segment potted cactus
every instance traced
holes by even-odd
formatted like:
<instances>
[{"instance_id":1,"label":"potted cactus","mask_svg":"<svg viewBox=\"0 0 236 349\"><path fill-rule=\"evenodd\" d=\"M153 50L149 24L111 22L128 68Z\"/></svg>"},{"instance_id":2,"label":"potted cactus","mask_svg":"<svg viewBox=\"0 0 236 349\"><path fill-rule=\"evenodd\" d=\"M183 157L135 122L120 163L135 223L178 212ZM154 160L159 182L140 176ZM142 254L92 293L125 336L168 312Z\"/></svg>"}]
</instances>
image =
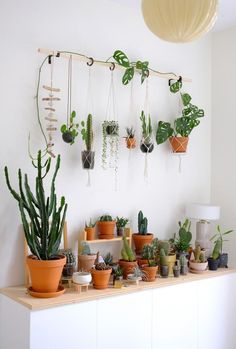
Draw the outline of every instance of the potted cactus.
<instances>
[{"instance_id":1,"label":"potted cactus","mask_svg":"<svg viewBox=\"0 0 236 349\"><path fill-rule=\"evenodd\" d=\"M64 265L62 275L65 277L70 277L72 276L74 271L75 271L76 259L74 253L73 253L71 248L69 249L64 249L59 251L60 253L66 257L66 264Z\"/></svg>"},{"instance_id":2,"label":"potted cactus","mask_svg":"<svg viewBox=\"0 0 236 349\"><path fill-rule=\"evenodd\" d=\"M141 268L142 265L147 265L148 263L148 261L156 261L155 248L153 243L150 244L145 244L143 247L141 254L141 258L138 258L138 264Z\"/></svg>"},{"instance_id":3,"label":"potted cactus","mask_svg":"<svg viewBox=\"0 0 236 349\"><path fill-rule=\"evenodd\" d=\"M154 259L150 259L149 261L148 259L148 263L142 266L142 269L144 273L143 281L145 281L150 282L155 281L158 269L158 267L157 263Z\"/></svg>"},{"instance_id":4,"label":"potted cactus","mask_svg":"<svg viewBox=\"0 0 236 349\"><path fill-rule=\"evenodd\" d=\"M125 227L129 221L129 219L128 218L120 217L116 217L116 224L117 232L117 236L123 236L124 234Z\"/></svg>"},{"instance_id":5,"label":"potted cactus","mask_svg":"<svg viewBox=\"0 0 236 349\"><path fill-rule=\"evenodd\" d=\"M89 223L85 222L86 239L86 240L91 241L89 240L94 240L95 238L95 228L96 222L93 222L91 218L90 217Z\"/></svg>"},{"instance_id":6,"label":"potted cactus","mask_svg":"<svg viewBox=\"0 0 236 349\"><path fill-rule=\"evenodd\" d=\"M166 253L164 249L165 248L161 248L159 252L160 262L160 273L161 277L167 278L169 275L169 263L168 265L166 257Z\"/></svg>"},{"instance_id":7,"label":"potted cactus","mask_svg":"<svg viewBox=\"0 0 236 349\"><path fill-rule=\"evenodd\" d=\"M174 241L173 242L174 248L177 253L177 259L181 254L185 254L187 256L191 245L192 235L191 230L190 232L191 224L191 223L189 219L185 219L184 223L178 222L179 226L178 238L175 233L174 237Z\"/></svg>"},{"instance_id":8,"label":"potted cactus","mask_svg":"<svg viewBox=\"0 0 236 349\"><path fill-rule=\"evenodd\" d=\"M83 168L86 169L92 169L94 168L95 158L95 151L92 150L93 146L93 131L92 120L92 116L90 113L87 118L86 124L85 121L80 122L82 127L81 132L82 138L85 144L86 148L86 150L82 151L82 158Z\"/></svg>"},{"instance_id":9,"label":"potted cactus","mask_svg":"<svg viewBox=\"0 0 236 349\"><path fill-rule=\"evenodd\" d=\"M126 142L126 145L128 149L134 149L136 146L135 132L133 127L126 127L126 132L127 134L125 138Z\"/></svg>"},{"instance_id":10,"label":"potted cactus","mask_svg":"<svg viewBox=\"0 0 236 349\"><path fill-rule=\"evenodd\" d=\"M191 254L189 262L189 265L190 271L195 272L202 272L207 270L208 263L206 259L205 258L205 253L201 248L199 244L193 251Z\"/></svg>"},{"instance_id":11,"label":"potted cactus","mask_svg":"<svg viewBox=\"0 0 236 349\"><path fill-rule=\"evenodd\" d=\"M44 189L44 182L50 170L51 162L51 158L48 158L44 164L42 164L42 155L40 150L37 157L37 164L33 164L37 171L36 184L36 192L34 195L30 188L27 174L24 175L24 188L22 181L22 173L20 168L18 172L19 184L19 194L11 186L7 167L5 167L5 176L7 185L10 192L17 201L19 206L25 237L32 255L27 257L27 265L29 269L32 286L31 288L35 296L40 296L41 293L51 293L51 296L57 296L59 283L63 268L66 262L66 257L59 253L59 249L67 208L64 197L61 198L59 205L57 205L57 197L55 191L55 181L60 165L60 156L57 157L55 169L51 182L51 192L49 197L46 197Z\"/></svg>"},{"instance_id":12,"label":"potted cactus","mask_svg":"<svg viewBox=\"0 0 236 349\"><path fill-rule=\"evenodd\" d=\"M141 255L142 250L145 244L150 244L153 239L153 234L147 232L148 224L148 219L145 217L144 216L142 211L139 211L138 216L138 233L136 233L132 234L133 242L134 242L135 250L136 255Z\"/></svg>"},{"instance_id":13,"label":"potted cactus","mask_svg":"<svg viewBox=\"0 0 236 349\"><path fill-rule=\"evenodd\" d=\"M113 239L114 237L114 228L115 230L116 221L109 215L104 215L100 217L99 221L96 222L98 228L99 234L99 239Z\"/></svg>"},{"instance_id":14,"label":"potted cactus","mask_svg":"<svg viewBox=\"0 0 236 349\"><path fill-rule=\"evenodd\" d=\"M154 144L152 141L152 131L153 133L151 118L149 114L148 119L145 115L144 111L142 111L140 117L142 129L142 138L140 148L143 153L150 153L152 152L154 148Z\"/></svg>"},{"instance_id":15,"label":"potted cactus","mask_svg":"<svg viewBox=\"0 0 236 349\"><path fill-rule=\"evenodd\" d=\"M216 239L214 243L214 247L212 252L211 257L208 258L208 264L209 270L216 271L218 268L220 261L220 257L221 243L220 239Z\"/></svg>"},{"instance_id":16,"label":"potted cactus","mask_svg":"<svg viewBox=\"0 0 236 349\"><path fill-rule=\"evenodd\" d=\"M96 289L106 289L108 286L110 277L112 270L111 266L108 265L104 262L97 262L99 263L95 263L95 265L91 270L93 286ZM98 251L96 260L99 261L99 253Z\"/></svg>"},{"instance_id":17,"label":"potted cactus","mask_svg":"<svg viewBox=\"0 0 236 349\"><path fill-rule=\"evenodd\" d=\"M228 266L228 255L227 253L223 253L223 243L228 240L226 240L224 239L225 235L227 235L233 232L233 230L229 230L225 232L222 233L219 225L217 225L217 229L216 234L209 240L214 241L215 244L219 239L220 250L220 254L219 259L220 257L219 266L219 267L223 267L227 268Z\"/></svg>"},{"instance_id":18,"label":"potted cactus","mask_svg":"<svg viewBox=\"0 0 236 349\"><path fill-rule=\"evenodd\" d=\"M173 266L175 265L176 259L176 255L173 251L172 253L170 242L166 240L163 240L158 242L158 247L160 258L160 265L166 265L168 266L168 270L169 276L171 275L172 277L173 273Z\"/></svg>"},{"instance_id":19,"label":"potted cactus","mask_svg":"<svg viewBox=\"0 0 236 349\"><path fill-rule=\"evenodd\" d=\"M83 242L80 244L82 245L82 249L81 253L78 254L78 269L79 271L83 271L90 272L91 269L94 265L96 258L96 254L92 253L88 244L89 243Z\"/></svg>"},{"instance_id":20,"label":"potted cactus","mask_svg":"<svg viewBox=\"0 0 236 349\"><path fill-rule=\"evenodd\" d=\"M119 263L119 265L123 270L123 278L126 279L128 275L128 274L132 273L133 268L137 266L137 263L136 258L125 236L123 236L123 246L121 252L121 258L118 263Z\"/></svg>"}]
</instances>

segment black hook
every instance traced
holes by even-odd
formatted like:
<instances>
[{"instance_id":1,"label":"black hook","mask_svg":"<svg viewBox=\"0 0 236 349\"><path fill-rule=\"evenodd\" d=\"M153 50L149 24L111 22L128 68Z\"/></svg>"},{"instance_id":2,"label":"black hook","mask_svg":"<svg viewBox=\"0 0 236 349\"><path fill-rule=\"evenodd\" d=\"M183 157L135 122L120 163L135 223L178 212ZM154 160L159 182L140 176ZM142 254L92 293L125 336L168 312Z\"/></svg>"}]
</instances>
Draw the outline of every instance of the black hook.
<instances>
[{"instance_id":1,"label":"black hook","mask_svg":"<svg viewBox=\"0 0 236 349\"><path fill-rule=\"evenodd\" d=\"M109 67L110 71L114 71L115 67L115 63L113 62L111 62L111 66Z\"/></svg>"},{"instance_id":2,"label":"black hook","mask_svg":"<svg viewBox=\"0 0 236 349\"><path fill-rule=\"evenodd\" d=\"M59 58L60 56L60 52L58 52L55 54L57 55L55 56Z\"/></svg>"},{"instance_id":3,"label":"black hook","mask_svg":"<svg viewBox=\"0 0 236 349\"><path fill-rule=\"evenodd\" d=\"M178 82L181 83L182 83L182 76L179 76Z\"/></svg>"},{"instance_id":4,"label":"black hook","mask_svg":"<svg viewBox=\"0 0 236 349\"><path fill-rule=\"evenodd\" d=\"M51 64L53 55L49 55L48 58L48 64Z\"/></svg>"},{"instance_id":5,"label":"black hook","mask_svg":"<svg viewBox=\"0 0 236 349\"><path fill-rule=\"evenodd\" d=\"M88 67L89 66L92 66L94 62L94 59L91 57L89 57L89 60L91 61L87 62Z\"/></svg>"}]
</instances>

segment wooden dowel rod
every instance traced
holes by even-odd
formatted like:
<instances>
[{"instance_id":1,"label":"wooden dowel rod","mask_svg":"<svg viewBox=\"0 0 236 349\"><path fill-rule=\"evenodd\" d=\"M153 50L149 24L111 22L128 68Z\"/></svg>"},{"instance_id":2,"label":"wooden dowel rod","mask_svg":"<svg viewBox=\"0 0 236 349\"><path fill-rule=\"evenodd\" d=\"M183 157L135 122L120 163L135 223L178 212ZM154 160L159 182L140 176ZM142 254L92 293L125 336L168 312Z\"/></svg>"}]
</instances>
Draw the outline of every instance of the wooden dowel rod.
<instances>
[{"instance_id":1,"label":"wooden dowel rod","mask_svg":"<svg viewBox=\"0 0 236 349\"><path fill-rule=\"evenodd\" d=\"M82 61L88 63L90 62L90 57L85 56L85 55L74 53L66 53L64 52L51 50L43 48L39 48L38 51L39 53L43 54L56 56L58 52L60 53L60 57L68 59L71 57L75 60ZM163 73L155 71L154 71L150 69L148 73L152 76L156 76L162 78L169 79L178 80L180 76L172 73ZM110 67L112 63L110 62L101 61L97 60L94 59L94 64L104 66L109 68ZM182 77L182 81L187 82L192 82L191 78ZM113 64L115 64L115 68L122 69L126 69L120 65L116 63ZM138 70L135 71L139 72Z\"/></svg>"}]
</instances>

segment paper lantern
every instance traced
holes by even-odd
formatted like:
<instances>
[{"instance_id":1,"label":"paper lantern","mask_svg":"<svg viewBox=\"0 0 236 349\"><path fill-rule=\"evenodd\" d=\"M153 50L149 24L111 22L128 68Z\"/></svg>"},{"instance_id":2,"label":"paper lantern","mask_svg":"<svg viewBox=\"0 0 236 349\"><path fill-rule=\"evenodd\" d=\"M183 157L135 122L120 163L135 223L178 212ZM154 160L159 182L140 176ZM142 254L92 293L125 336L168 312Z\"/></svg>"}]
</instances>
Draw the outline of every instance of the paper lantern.
<instances>
[{"instance_id":1,"label":"paper lantern","mask_svg":"<svg viewBox=\"0 0 236 349\"><path fill-rule=\"evenodd\" d=\"M144 19L146 24L151 31L160 38L164 40L177 43L180 42L189 42L198 38L210 30L213 26L217 18L218 0L142 0L142 10Z\"/></svg>"}]
</instances>

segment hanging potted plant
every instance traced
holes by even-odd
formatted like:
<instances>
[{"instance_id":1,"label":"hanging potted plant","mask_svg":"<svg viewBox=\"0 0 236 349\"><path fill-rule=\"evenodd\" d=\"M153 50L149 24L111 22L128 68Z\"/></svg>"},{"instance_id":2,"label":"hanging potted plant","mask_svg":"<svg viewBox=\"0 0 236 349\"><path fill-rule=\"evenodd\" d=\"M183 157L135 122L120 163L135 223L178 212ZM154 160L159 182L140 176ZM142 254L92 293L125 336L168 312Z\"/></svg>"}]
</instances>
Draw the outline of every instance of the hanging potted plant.
<instances>
[{"instance_id":1,"label":"hanging potted plant","mask_svg":"<svg viewBox=\"0 0 236 349\"><path fill-rule=\"evenodd\" d=\"M126 142L126 146L128 149L132 149L136 148L136 146L135 131L133 127L126 127L126 132L127 134L125 138Z\"/></svg>"},{"instance_id":2,"label":"hanging potted plant","mask_svg":"<svg viewBox=\"0 0 236 349\"><path fill-rule=\"evenodd\" d=\"M136 233L132 234L133 242L134 242L135 250L136 255L141 255L144 245L149 244L152 242L153 238L153 234L147 232L148 225L148 221L146 217L145 218L142 212L143 211L139 211L138 216L138 233Z\"/></svg>"},{"instance_id":3,"label":"hanging potted plant","mask_svg":"<svg viewBox=\"0 0 236 349\"><path fill-rule=\"evenodd\" d=\"M51 192L49 197L46 197L44 189L44 181L50 170L51 162L51 158L47 159L44 165L42 161L41 151L38 151L37 163L33 166L37 168L36 187L36 192L34 195L30 188L27 173L24 177L24 188L22 182L22 173L20 169L18 173L19 181L19 194L14 190L10 183L7 166L5 169L5 174L7 186L14 198L18 201L25 237L32 255L27 257L27 265L29 269L32 286L30 289L31 294L37 297L41 297L43 292L43 294L47 293L50 297L59 295L64 289L59 290L59 281L62 273L63 267L66 263L66 257L58 252L62 236L63 227L64 225L67 207L64 196L61 198L59 206L57 206L57 197L55 191L55 181L60 165L60 156L58 155L54 173L51 182Z\"/></svg>"},{"instance_id":4,"label":"hanging potted plant","mask_svg":"<svg viewBox=\"0 0 236 349\"><path fill-rule=\"evenodd\" d=\"M115 169L117 168L118 158L119 135L119 126L118 122L113 120L109 121L105 120L102 124L102 135L103 139L102 146L102 160L103 168L106 169L107 165L107 159L109 156L109 167L114 167Z\"/></svg>"},{"instance_id":5,"label":"hanging potted plant","mask_svg":"<svg viewBox=\"0 0 236 349\"><path fill-rule=\"evenodd\" d=\"M64 142L69 143L70 145L74 144L75 140L75 139L78 135L78 131L79 125L78 123L75 123L76 112L74 111L72 111L72 112L69 119L69 123L68 125L64 124L61 127L62 138Z\"/></svg>"},{"instance_id":6,"label":"hanging potted plant","mask_svg":"<svg viewBox=\"0 0 236 349\"><path fill-rule=\"evenodd\" d=\"M86 150L82 151L82 158L83 168L86 169L93 169L94 167L95 157L95 153L92 149L93 143L93 133L92 120L92 116L90 113L87 118L86 125L84 121L81 122L82 129L81 130L81 135L86 147Z\"/></svg>"},{"instance_id":7,"label":"hanging potted plant","mask_svg":"<svg viewBox=\"0 0 236 349\"><path fill-rule=\"evenodd\" d=\"M140 117L142 129L142 138L140 148L143 153L150 153L153 151L154 147L154 145L152 141L152 131L153 133L151 118L149 114L148 119L145 115L144 111L142 111Z\"/></svg>"}]
</instances>

